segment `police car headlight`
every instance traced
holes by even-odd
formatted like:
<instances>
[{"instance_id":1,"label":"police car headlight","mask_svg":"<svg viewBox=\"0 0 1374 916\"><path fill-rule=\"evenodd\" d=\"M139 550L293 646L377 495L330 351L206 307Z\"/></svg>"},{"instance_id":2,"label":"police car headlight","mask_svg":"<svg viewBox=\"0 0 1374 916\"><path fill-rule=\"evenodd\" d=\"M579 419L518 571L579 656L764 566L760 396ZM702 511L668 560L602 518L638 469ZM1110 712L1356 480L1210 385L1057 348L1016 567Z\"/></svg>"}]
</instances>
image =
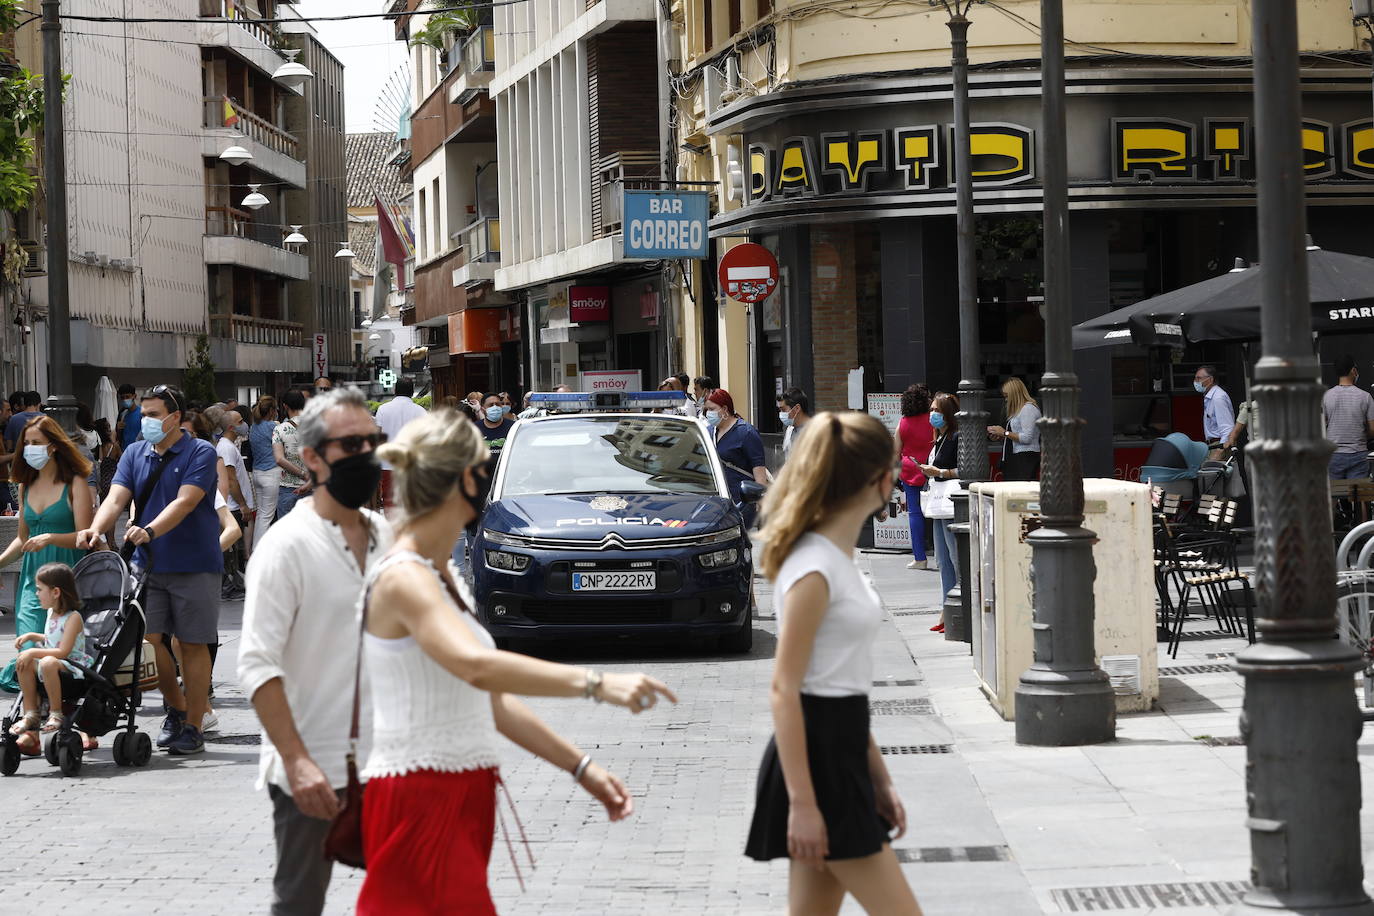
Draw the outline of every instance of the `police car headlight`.
<instances>
[{"instance_id":1,"label":"police car headlight","mask_svg":"<svg viewBox=\"0 0 1374 916\"><path fill-rule=\"evenodd\" d=\"M704 568L711 569L733 566L737 564L739 556L739 552L735 547L698 555L697 560Z\"/></svg>"},{"instance_id":2,"label":"police car headlight","mask_svg":"<svg viewBox=\"0 0 1374 916\"><path fill-rule=\"evenodd\" d=\"M485 550L485 557L487 567L500 571L520 573L524 571L529 567L531 558L526 555L518 554L497 550Z\"/></svg>"},{"instance_id":3,"label":"police car headlight","mask_svg":"<svg viewBox=\"0 0 1374 916\"><path fill-rule=\"evenodd\" d=\"M738 539L743 535L740 526L732 526L732 527L700 537L696 543L702 546L714 544L725 543Z\"/></svg>"},{"instance_id":4,"label":"police car headlight","mask_svg":"<svg viewBox=\"0 0 1374 916\"><path fill-rule=\"evenodd\" d=\"M505 534L494 530L490 528L484 528L481 533L483 538L493 543L505 546L524 546L524 541L517 536Z\"/></svg>"}]
</instances>

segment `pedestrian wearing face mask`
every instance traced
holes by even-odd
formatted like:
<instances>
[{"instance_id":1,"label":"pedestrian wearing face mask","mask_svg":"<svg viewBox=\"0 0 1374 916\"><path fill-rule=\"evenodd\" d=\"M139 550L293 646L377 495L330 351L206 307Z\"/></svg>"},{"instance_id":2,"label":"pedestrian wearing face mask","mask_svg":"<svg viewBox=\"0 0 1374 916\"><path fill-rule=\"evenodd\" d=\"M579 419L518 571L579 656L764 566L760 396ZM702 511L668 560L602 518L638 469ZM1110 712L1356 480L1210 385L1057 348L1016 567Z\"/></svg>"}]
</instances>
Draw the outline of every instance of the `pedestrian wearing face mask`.
<instances>
[{"instance_id":1,"label":"pedestrian wearing face mask","mask_svg":"<svg viewBox=\"0 0 1374 916\"><path fill-rule=\"evenodd\" d=\"M247 434L247 428L236 411L212 407L204 413L218 437L215 450L226 466L228 482L226 498L230 512L243 535L225 556L225 580L221 595L229 601L243 596L243 580L247 559L243 551L244 539L250 534L245 528L252 523L256 508L254 493L239 445Z\"/></svg>"},{"instance_id":2,"label":"pedestrian wearing face mask","mask_svg":"<svg viewBox=\"0 0 1374 916\"><path fill-rule=\"evenodd\" d=\"M406 425L426 415L425 409L414 402L412 398L414 391L414 382L408 378L397 379L394 388L395 396L377 409L376 420L388 441L394 441ZM390 508L393 504L391 494L391 467L382 461L382 480L381 484L382 504L383 508Z\"/></svg>"},{"instance_id":3,"label":"pedestrian wearing face mask","mask_svg":"<svg viewBox=\"0 0 1374 916\"><path fill-rule=\"evenodd\" d=\"M811 420L811 407L809 397L800 388L791 387L778 397L779 418L785 430L783 443L784 461L790 456L802 432Z\"/></svg>"},{"instance_id":4,"label":"pedestrian wearing face mask","mask_svg":"<svg viewBox=\"0 0 1374 916\"><path fill-rule=\"evenodd\" d=\"M213 502L218 488L217 455L213 444L186 435L181 428L186 396L173 386L158 385L141 402L143 440L124 452L109 494L89 527L78 532L77 548L93 548L100 533L133 504L135 517L125 533L126 542L138 547L134 562L149 570L144 607L148 636L156 652L159 686L166 714L157 744L176 756L203 753L202 724L208 708L212 665L208 646L217 642L223 560L219 542L220 524ZM174 635L180 642L184 690L178 679L168 644Z\"/></svg>"},{"instance_id":5,"label":"pedestrian wearing face mask","mask_svg":"<svg viewBox=\"0 0 1374 916\"><path fill-rule=\"evenodd\" d=\"M18 485L20 511L18 535L0 555L0 569L22 554L18 598L15 608L16 635L43 632L47 614L37 597L36 573L46 563L62 563L73 567L85 553L77 545L77 531L90 525L92 514L92 499L87 477L91 466L51 416L41 415L29 420L20 432L18 457L13 461L10 479ZM0 688L13 693L20 690L13 661L0 674ZM40 647L35 642L23 647Z\"/></svg>"},{"instance_id":6,"label":"pedestrian wearing face mask","mask_svg":"<svg viewBox=\"0 0 1374 916\"><path fill-rule=\"evenodd\" d=\"M115 431L122 449L126 450L141 436L141 414L136 395L135 386L125 383L118 388L119 408Z\"/></svg>"},{"instance_id":7,"label":"pedestrian wearing face mask","mask_svg":"<svg viewBox=\"0 0 1374 916\"><path fill-rule=\"evenodd\" d=\"M507 414L499 394L488 394L482 399L482 418L478 426L493 457L499 455L515 422Z\"/></svg>"},{"instance_id":8,"label":"pedestrian wearing face mask","mask_svg":"<svg viewBox=\"0 0 1374 916\"><path fill-rule=\"evenodd\" d=\"M303 916L322 912L331 875L331 862L319 853L345 786L355 662L359 651L359 628L355 615L366 575L392 543L392 530L385 517L363 508L376 491L381 472L374 453L381 436L362 395L353 388L317 394L298 418L302 461L318 485L290 516L280 520L262 537L260 550L249 571L237 673L266 733L260 753L256 787L267 789L272 808L276 853L271 913ZM370 692L364 684L360 717L360 759L365 759L371 736Z\"/></svg>"},{"instance_id":9,"label":"pedestrian wearing face mask","mask_svg":"<svg viewBox=\"0 0 1374 916\"><path fill-rule=\"evenodd\" d=\"M757 504L743 502L741 484L749 479L767 486L768 476L762 439L757 429L745 421L736 413L733 399L727 390L718 387L712 391L706 401L705 419L712 432L717 451L723 465L730 495L742 513L747 527L752 527L757 519Z\"/></svg>"}]
</instances>

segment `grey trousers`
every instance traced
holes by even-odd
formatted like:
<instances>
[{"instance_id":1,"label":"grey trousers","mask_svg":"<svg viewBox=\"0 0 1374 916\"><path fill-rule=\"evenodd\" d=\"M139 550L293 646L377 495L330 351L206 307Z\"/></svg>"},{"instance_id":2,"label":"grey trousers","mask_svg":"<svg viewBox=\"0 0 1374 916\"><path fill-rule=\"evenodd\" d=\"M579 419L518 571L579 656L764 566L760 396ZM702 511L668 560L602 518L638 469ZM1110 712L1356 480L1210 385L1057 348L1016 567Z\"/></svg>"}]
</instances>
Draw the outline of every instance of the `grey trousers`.
<instances>
[{"instance_id":1,"label":"grey trousers","mask_svg":"<svg viewBox=\"0 0 1374 916\"><path fill-rule=\"evenodd\" d=\"M332 822L307 816L300 811L291 796L274 785L269 785L269 795L273 804L273 822L276 847L276 866L273 884L272 916L318 916L323 910L332 870L332 862L323 856L323 843ZM339 794L341 802L344 794L341 790Z\"/></svg>"}]
</instances>

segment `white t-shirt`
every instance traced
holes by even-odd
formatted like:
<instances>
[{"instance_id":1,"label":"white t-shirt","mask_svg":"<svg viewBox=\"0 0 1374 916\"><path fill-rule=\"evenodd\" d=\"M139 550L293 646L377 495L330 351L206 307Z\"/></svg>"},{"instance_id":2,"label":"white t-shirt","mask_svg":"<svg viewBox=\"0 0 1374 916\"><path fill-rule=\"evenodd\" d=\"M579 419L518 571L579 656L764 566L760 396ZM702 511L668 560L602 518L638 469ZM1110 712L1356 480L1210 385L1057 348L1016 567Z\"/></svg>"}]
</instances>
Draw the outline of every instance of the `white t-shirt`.
<instances>
[{"instance_id":1,"label":"white t-shirt","mask_svg":"<svg viewBox=\"0 0 1374 916\"><path fill-rule=\"evenodd\" d=\"M861 574L852 557L823 535L808 531L797 541L775 580L780 628L787 627L785 596L793 585L814 571L825 577L831 600L816 634L812 654L801 689L806 694L825 697L868 695L873 677L872 649L883 614L878 595Z\"/></svg>"},{"instance_id":2,"label":"white t-shirt","mask_svg":"<svg viewBox=\"0 0 1374 916\"><path fill-rule=\"evenodd\" d=\"M410 423L425 416L427 411L407 396L396 396L379 407L374 418L389 442L396 441L404 427ZM382 462L383 469L392 470L388 463Z\"/></svg>"},{"instance_id":3,"label":"white t-shirt","mask_svg":"<svg viewBox=\"0 0 1374 916\"><path fill-rule=\"evenodd\" d=\"M216 444L216 450L230 472L236 476L241 492L249 504L247 508L254 509L253 489L249 480L242 455L236 442L232 442L226 437L221 437ZM232 511L243 509L230 494L227 498L227 504Z\"/></svg>"}]
</instances>

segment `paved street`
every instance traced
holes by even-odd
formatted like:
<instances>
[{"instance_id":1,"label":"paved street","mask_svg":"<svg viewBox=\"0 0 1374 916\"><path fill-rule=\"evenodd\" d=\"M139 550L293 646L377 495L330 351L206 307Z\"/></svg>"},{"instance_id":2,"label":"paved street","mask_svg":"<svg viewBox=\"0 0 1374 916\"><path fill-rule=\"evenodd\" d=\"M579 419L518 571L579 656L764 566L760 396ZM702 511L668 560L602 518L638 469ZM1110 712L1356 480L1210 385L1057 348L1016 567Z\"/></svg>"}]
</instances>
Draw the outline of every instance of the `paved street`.
<instances>
[{"instance_id":1,"label":"paved street","mask_svg":"<svg viewBox=\"0 0 1374 916\"><path fill-rule=\"evenodd\" d=\"M1239 639L1189 640L1163 680L1162 712L1121 717L1116 744L1093 748L1021 748L977 691L964 648L928 632L939 575L905 570L903 557L868 553L861 560L889 607L876 665L874 728L880 744L915 751L888 756L914 826L896 845L927 914L1022 914L1084 911L1221 913L1248 874L1248 844L1243 825L1244 748L1226 743L1236 735L1241 680L1210 657L1239 649ZM702 655L676 648L580 647L557 657L616 670L648 669L678 689L683 703L642 716L572 700L535 701L551 721L624 777L638 800L634 819L614 826L564 775L510 747L504 768L538 864L521 894L504 843L498 838L491 871L499 905L508 914L776 913L784 909L786 865L753 863L741 856L758 758L770 732L767 693L775 631L771 598L763 588L754 651L747 659ZM88 759L80 779L64 779L40 760L29 760L3 786L11 836L42 837L43 856L13 869L0 891L0 913L30 912L57 903L99 913L261 913L266 907L272 846L266 799L252 790L257 747L256 718L231 678L242 605L225 606L216 705L224 724L202 757L179 761L158 753L148 770L120 770L103 747ZM344 871L335 882L329 912L349 913L359 877ZM142 727L154 729L154 696ZM1367 774L1371 758L1367 739L1361 750Z\"/></svg>"}]
</instances>

